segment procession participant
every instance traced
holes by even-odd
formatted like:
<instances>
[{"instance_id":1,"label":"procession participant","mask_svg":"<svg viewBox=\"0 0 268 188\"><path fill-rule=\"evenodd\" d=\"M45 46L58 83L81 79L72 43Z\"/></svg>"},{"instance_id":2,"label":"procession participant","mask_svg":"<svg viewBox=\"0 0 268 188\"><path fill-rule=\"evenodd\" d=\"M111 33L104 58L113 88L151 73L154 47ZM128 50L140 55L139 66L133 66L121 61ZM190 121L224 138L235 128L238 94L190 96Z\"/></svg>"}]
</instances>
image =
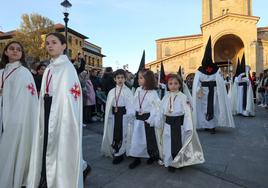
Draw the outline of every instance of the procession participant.
<instances>
[{"instance_id":1,"label":"procession participant","mask_svg":"<svg viewBox=\"0 0 268 188\"><path fill-rule=\"evenodd\" d=\"M2 69L0 71L0 86L1 84L0 93L0 171L0 187L13 188L19 188L26 185L29 165L33 134L36 123L38 100L35 83L31 72L26 68L25 55L22 45L18 41L9 42L4 49L0 65Z\"/></svg>"}]
</instances>

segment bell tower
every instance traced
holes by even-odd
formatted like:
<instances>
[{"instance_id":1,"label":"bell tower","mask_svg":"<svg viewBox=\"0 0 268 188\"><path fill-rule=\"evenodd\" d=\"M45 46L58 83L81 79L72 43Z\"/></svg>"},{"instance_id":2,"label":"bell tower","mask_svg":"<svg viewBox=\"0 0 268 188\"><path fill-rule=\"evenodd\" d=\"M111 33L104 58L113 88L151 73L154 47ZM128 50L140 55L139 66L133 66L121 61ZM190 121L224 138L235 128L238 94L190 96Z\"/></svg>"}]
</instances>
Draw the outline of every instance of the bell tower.
<instances>
[{"instance_id":1,"label":"bell tower","mask_svg":"<svg viewBox=\"0 0 268 188\"><path fill-rule=\"evenodd\" d=\"M243 15L252 16L252 0L202 0L202 24L203 24L212 20L225 14L231 13Z\"/></svg>"}]
</instances>

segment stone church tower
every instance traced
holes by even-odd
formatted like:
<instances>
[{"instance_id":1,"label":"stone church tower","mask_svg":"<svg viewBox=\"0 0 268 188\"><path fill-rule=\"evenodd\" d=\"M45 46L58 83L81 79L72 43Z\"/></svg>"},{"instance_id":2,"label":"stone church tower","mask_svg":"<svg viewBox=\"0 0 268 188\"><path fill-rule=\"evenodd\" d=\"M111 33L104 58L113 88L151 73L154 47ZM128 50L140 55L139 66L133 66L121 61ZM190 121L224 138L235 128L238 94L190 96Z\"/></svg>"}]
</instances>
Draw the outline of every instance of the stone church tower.
<instances>
[{"instance_id":1,"label":"stone church tower","mask_svg":"<svg viewBox=\"0 0 268 188\"><path fill-rule=\"evenodd\" d=\"M246 59L246 63L250 66L252 71L259 73L268 68L268 27L257 28L257 24L260 18L252 15L252 0L202 0L202 13L201 34L187 36L183 36L164 38L156 40L157 50L157 60L149 63L146 66L152 70L155 71L159 70L160 63L163 62L166 72L170 73L171 72L175 73L178 70L179 66L183 66L184 77L192 76L201 63L205 46L210 35L212 38L212 46L214 62L221 66L226 75L228 70L235 71L237 59L242 57L243 53L245 53Z\"/></svg>"}]
</instances>

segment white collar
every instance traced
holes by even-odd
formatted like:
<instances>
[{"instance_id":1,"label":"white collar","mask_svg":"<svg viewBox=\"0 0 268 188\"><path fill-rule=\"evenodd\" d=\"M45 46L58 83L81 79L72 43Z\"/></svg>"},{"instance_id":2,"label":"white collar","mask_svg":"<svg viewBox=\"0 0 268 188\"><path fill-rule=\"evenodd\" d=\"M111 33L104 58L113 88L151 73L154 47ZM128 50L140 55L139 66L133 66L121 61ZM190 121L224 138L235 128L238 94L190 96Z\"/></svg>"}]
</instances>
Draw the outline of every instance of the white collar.
<instances>
[{"instance_id":1,"label":"white collar","mask_svg":"<svg viewBox=\"0 0 268 188\"><path fill-rule=\"evenodd\" d=\"M12 69L20 66L21 65L20 61L14 61L16 62L6 64L5 68L8 70L8 69Z\"/></svg>"},{"instance_id":2,"label":"white collar","mask_svg":"<svg viewBox=\"0 0 268 188\"><path fill-rule=\"evenodd\" d=\"M60 65L70 61L68 57L65 55L61 55L55 59L51 59L50 62L51 62L48 67Z\"/></svg>"}]
</instances>

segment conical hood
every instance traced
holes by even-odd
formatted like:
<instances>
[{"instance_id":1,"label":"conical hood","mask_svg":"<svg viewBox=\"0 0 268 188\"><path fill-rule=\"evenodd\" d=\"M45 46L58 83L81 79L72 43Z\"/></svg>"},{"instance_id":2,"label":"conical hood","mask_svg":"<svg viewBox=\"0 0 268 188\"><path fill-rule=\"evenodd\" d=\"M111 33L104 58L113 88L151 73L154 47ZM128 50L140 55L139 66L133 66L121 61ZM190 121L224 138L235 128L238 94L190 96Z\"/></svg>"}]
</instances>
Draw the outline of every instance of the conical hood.
<instances>
[{"instance_id":1,"label":"conical hood","mask_svg":"<svg viewBox=\"0 0 268 188\"><path fill-rule=\"evenodd\" d=\"M215 74L218 70L219 68L214 62L213 64L212 55L211 38L211 36L210 36L206 46L205 53L202 61L202 65L200 66L198 70L204 74L209 75Z\"/></svg>"},{"instance_id":2,"label":"conical hood","mask_svg":"<svg viewBox=\"0 0 268 188\"><path fill-rule=\"evenodd\" d=\"M180 66L177 74L182 77L182 73L181 66Z\"/></svg>"},{"instance_id":3,"label":"conical hood","mask_svg":"<svg viewBox=\"0 0 268 188\"><path fill-rule=\"evenodd\" d=\"M139 68L134 79L133 87L135 88L139 87L138 80L138 73L139 71L144 69L145 67L145 51L144 49L143 53L140 63Z\"/></svg>"},{"instance_id":4,"label":"conical hood","mask_svg":"<svg viewBox=\"0 0 268 188\"><path fill-rule=\"evenodd\" d=\"M245 55L244 53L241 61L241 62L239 74L245 73L246 71L246 64L245 59Z\"/></svg>"},{"instance_id":5,"label":"conical hood","mask_svg":"<svg viewBox=\"0 0 268 188\"><path fill-rule=\"evenodd\" d=\"M160 82L162 83L166 83L166 79L165 74L163 63L161 61L161 65L160 76Z\"/></svg>"}]
</instances>

